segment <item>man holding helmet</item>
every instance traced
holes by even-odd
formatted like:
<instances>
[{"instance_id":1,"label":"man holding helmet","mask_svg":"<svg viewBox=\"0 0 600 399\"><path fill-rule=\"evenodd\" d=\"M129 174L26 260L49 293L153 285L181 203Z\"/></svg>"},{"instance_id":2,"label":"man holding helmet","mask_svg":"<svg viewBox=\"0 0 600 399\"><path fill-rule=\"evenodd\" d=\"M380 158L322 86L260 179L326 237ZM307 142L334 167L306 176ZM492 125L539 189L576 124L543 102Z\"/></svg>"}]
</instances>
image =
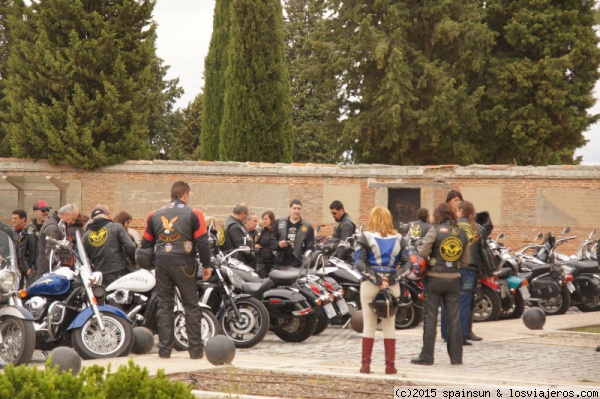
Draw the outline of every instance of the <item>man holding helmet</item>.
<instances>
[{"instance_id":1,"label":"man holding helmet","mask_svg":"<svg viewBox=\"0 0 600 399\"><path fill-rule=\"evenodd\" d=\"M388 209L379 206L372 209L366 231L358 238L355 250L355 266L363 277L360 288L360 298L363 314L362 366L360 373L370 373L371 357L377 323L377 316L382 317L382 326L384 339L386 374L393 374L397 373L395 366L395 314L397 310L397 304L396 300L400 295L400 286L396 278L401 266L410 266L410 260L406 251L406 243L402 236L394 229L391 214Z\"/></svg>"},{"instance_id":2,"label":"man holding helmet","mask_svg":"<svg viewBox=\"0 0 600 399\"><path fill-rule=\"evenodd\" d=\"M198 302L198 295L196 283L197 270L196 253L198 253L203 267L202 276L205 281L210 277L212 270L210 266L210 250L206 224L202 211L188 206L190 191L189 185L182 181L176 181L171 188L171 202L159 209L149 214L141 245L142 252L154 250L154 265L156 269L156 285L158 305L157 316L157 326L159 338L159 357L169 358L174 345L174 317L173 313L175 292L175 287L179 290L186 317L186 328L189 340L189 354L192 359L202 358L204 354L204 345L201 338L201 328L202 312ZM147 267L149 262L142 262L140 266Z\"/></svg>"}]
</instances>

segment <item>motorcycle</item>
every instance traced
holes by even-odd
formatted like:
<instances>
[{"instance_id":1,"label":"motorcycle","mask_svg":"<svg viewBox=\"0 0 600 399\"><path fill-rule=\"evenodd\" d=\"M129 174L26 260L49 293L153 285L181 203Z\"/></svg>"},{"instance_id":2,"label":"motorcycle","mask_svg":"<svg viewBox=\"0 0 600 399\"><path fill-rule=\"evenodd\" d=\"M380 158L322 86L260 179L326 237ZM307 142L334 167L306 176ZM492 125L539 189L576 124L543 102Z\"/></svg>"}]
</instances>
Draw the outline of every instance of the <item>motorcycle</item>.
<instances>
[{"instance_id":1,"label":"motorcycle","mask_svg":"<svg viewBox=\"0 0 600 399\"><path fill-rule=\"evenodd\" d=\"M571 274L565 272L562 267L555 263L554 252L556 241L552 235L548 235L541 245L535 242L542 238L543 234L539 233L533 243L527 245L515 253L514 257L517 261L519 265L519 272L518 276L527 279L531 288L531 297L529 301L542 309L547 315L562 314L566 313L571 304L571 300L570 293L575 289L572 283L573 277ZM531 249L535 249L534 255L530 255L525 252ZM549 260L548 264L540 259Z\"/></svg>"},{"instance_id":2,"label":"motorcycle","mask_svg":"<svg viewBox=\"0 0 600 399\"><path fill-rule=\"evenodd\" d=\"M519 267L518 263L511 257L509 250L498 241L504 238L504 234L500 234L495 240L488 236L488 244L494 256L496 263L500 265L500 269L496 272L500 289L501 305L502 307L499 318L504 319L511 319L520 318L524 312L526 303L528 303L531 296L529 289L529 282L524 278L518 277Z\"/></svg>"},{"instance_id":3,"label":"motorcycle","mask_svg":"<svg viewBox=\"0 0 600 399\"><path fill-rule=\"evenodd\" d=\"M154 270L140 269L121 277L106 287L106 302L124 311L131 320L134 327L139 326L146 327L157 335L157 310L158 306L156 290L155 291L156 281ZM189 343L186 326L185 315L179 292L176 288L175 295L174 320L174 348L180 352L188 349ZM203 316L201 322L202 341L206 344L209 339L220 333L219 322L207 305L199 304L203 309Z\"/></svg>"},{"instance_id":4,"label":"motorcycle","mask_svg":"<svg viewBox=\"0 0 600 399\"><path fill-rule=\"evenodd\" d=\"M18 269L15 247L11 238L3 232L0 232L0 366L26 364L31 360L35 346L35 331L31 314L24 308L19 293L20 273Z\"/></svg>"},{"instance_id":5,"label":"motorcycle","mask_svg":"<svg viewBox=\"0 0 600 399\"><path fill-rule=\"evenodd\" d=\"M594 311L600 309L600 268L597 261L589 259L589 247L598 242L592 238L596 231L594 229L587 239L583 243L577 253L571 260L568 256L562 265L564 272L573 276L572 283L575 289L571 291L571 305L575 306L580 310L584 312ZM557 246L575 237L558 238L555 245ZM556 259L565 259L564 255L556 253ZM563 233L569 232L568 226Z\"/></svg>"},{"instance_id":6,"label":"motorcycle","mask_svg":"<svg viewBox=\"0 0 600 399\"><path fill-rule=\"evenodd\" d=\"M56 240L51 237L46 237L47 241L52 244L55 250L66 250L75 258L74 270L62 266L56 270L42 276L28 287L20 291L20 295L24 300L24 306L32 315L36 337L35 348L46 352L62 345L72 346L84 360L128 355L133 345L133 337L131 321L123 311L113 306L98 304L98 298L104 298L105 292L102 283L102 273L93 272L83 246L79 232L76 232L76 250L68 240ZM64 222L60 221L59 228L66 237Z\"/></svg>"},{"instance_id":7,"label":"motorcycle","mask_svg":"<svg viewBox=\"0 0 600 399\"><path fill-rule=\"evenodd\" d=\"M499 319L502 309L501 295L500 286L498 282L498 275L495 275L491 277L483 276L478 276L473 299L474 303L473 314L473 321L476 322L495 321Z\"/></svg>"},{"instance_id":8,"label":"motorcycle","mask_svg":"<svg viewBox=\"0 0 600 399\"><path fill-rule=\"evenodd\" d=\"M221 252L211 259L211 266L214 271L209 281L204 281L200 278L197 282L201 303L208 307L216 315L223 333L233 340L236 346L240 348L249 348L255 346L263 340L269 329L270 323L268 310L262 302L248 294L234 294L234 274L227 265L228 260L236 253L245 249L236 249L226 254Z\"/></svg>"},{"instance_id":9,"label":"motorcycle","mask_svg":"<svg viewBox=\"0 0 600 399\"><path fill-rule=\"evenodd\" d=\"M268 310L270 321L270 330L283 341L290 342L302 342L313 335L317 326L318 316L309 302L300 292L299 288L295 285L299 274L297 270L272 270L267 278L261 279L253 269L236 259L229 257L227 261L227 265L234 275L234 287L236 292L249 295L261 301Z\"/></svg>"}]
</instances>

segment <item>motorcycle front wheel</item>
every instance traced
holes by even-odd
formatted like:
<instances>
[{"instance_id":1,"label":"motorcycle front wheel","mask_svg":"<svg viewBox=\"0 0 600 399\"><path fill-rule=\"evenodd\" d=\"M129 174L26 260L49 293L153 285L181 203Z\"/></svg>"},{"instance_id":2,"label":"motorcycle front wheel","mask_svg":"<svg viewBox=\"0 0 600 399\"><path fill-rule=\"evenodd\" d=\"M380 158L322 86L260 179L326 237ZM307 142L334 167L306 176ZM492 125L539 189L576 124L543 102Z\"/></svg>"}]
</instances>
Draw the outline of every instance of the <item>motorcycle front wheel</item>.
<instances>
[{"instance_id":1,"label":"motorcycle front wheel","mask_svg":"<svg viewBox=\"0 0 600 399\"><path fill-rule=\"evenodd\" d=\"M503 308L500 315L500 318L507 319L516 319L520 318L523 314L525 309L525 302L523 297L521 293L517 290L514 300L511 304L511 306L505 309Z\"/></svg>"},{"instance_id":2,"label":"motorcycle front wheel","mask_svg":"<svg viewBox=\"0 0 600 399\"><path fill-rule=\"evenodd\" d=\"M558 315L565 314L569 308L571 304L571 300L570 293L567 287L563 285L560 295L547 299L542 300L537 302L537 306L543 310L546 315Z\"/></svg>"},{"instance_id":3,"label":"motorcycle front wheel","mask_svg":"<svg viewBox=\"0 0 600 399\"><path fill-rule=\"evenodd\" d=\"M130 322L115 314L101 311L101 317L104 328L104 332L100 329L95 316L91 316L84 324L81 328L73 329L72 336L73 347L83 359L97 359L122 356L128 355L132 348L133 344L133 328Z\"/></svg>"},{"instance_id":4,"label":"motorcycle front wheel","mask_svg":"<svg viewBox=\"0 0 600 399\"><path fill-rule=\"evenodd\" d=\"M189 341L186 328L185 314L181 311L177 311L174 316L174 327L175 339L174 348L178 351L187 351L189 346ZM201 333L202 341L205 346L210 338L221 333L219 322L213 313L206 309L202 309Z\"/></svg>"},{"instance_id":5,"label":"motorcycle front wheel","mask_svg":"<svg viewBox=\"0 0 600 399\"><path fill-rule=\"evenodd\" d=\"M502 311L501 300L497 292L486 286L481 286L481 296L476 299L473 311L473 319L475 322L494 321L498 320Z\"/></svg>"},{"instance_id":6,"label":"motorcycle front wheel","mask_svg":"<svg viewBox=\"0 0 600 399\"><path fill-rule=\"evenodd\" d=\"M398 309L395 320L395 329L400 330L413 328L419 325L423 319L424 315L423 300L414 301L410 306L402 307Z\"/></svg>"},{"instance_id":7,"label":"motorcycle front wheel","mask_svg":"<svg viewBox=\"0 0 600 399\"><path fill-rule=\"evenodd\" d=\"M317 325L318 315L314 312L304 316L295 316L291 318L287 324L278 328L273 331L276 336L286 342L302 342L312 336Z\"/></svg>"},{"instance_id":8,"label":"motorcycle front wheel","mask_svg":"<svg viewBox=\"0 0 600 399\"><path fill-rule=\"evenodd\" d=\"M241 348L249 348L255 346L263 340L269 329L270 321L268 312L264 305L258 300L254 298L239 298L235 302L241 317L238 319L232 306L227 307L219 319L222 330L225 335L232 339L236 347Z\"/></svg>"},{"instance_id":9,"label":"motorcycle front wheel","mask_svg":"<svg viewBox=\"0 0 600 399\"><path fill-rule=\"evenodd\" d=\"M32 321L20 319L13 316L5 316L0 318L0 366L4 367L9 364L17 365L22 364L27 364L31 359L35 348L36 338L34 327Z\"/></svg>"}]
</instances>

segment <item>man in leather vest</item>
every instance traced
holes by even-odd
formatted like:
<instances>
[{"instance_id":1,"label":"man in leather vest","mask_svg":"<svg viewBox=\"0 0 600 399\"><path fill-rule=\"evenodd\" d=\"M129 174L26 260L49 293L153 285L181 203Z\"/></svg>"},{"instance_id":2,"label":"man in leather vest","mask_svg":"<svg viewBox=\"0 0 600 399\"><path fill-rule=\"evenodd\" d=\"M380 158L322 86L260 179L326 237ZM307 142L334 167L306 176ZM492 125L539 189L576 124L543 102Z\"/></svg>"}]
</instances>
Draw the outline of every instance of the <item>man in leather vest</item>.
<instances>
[{"instance_id":1,"label":"man in leather vest","mask_svg":"<svg viewBox=\"0 0 600 399\"><path fill-rule=\"evenodd\" d=\"M232 250L242 247L247 247L254 248L254 243L249 232L244 225L249 214L248 206L244 203L238 203L234 208L232 214L226 220L223 227L224 242L220 248L224 251ZM256 257L253 253L237 252L233 257L250 266L254 265Z\"/></svg>"},{"instance_id":2,"label":"man in leather vest","mask_svg":"<svg viewBox=\"0 0 600 399\"><path fill-rule=\"evenodd\" d=\"M65 229L70 224L74 223L80 213L78 207L74 204L66 204L57 211L46 219L40 231L38 243L38 248L37 267L36 278L49 271L50 255L52 251L52 244L46 241L48 236L57 240L63 240L65 236L58 227L59 222L63 220L65 224ZM68 253L64 253L59 249L55 254L52 260L53 266L58 264L61 259L67 259Z\"/></svg>"},{"instance_id":3,"label":"man in leather vest","mask_svg":"<svg viewBox=\"0 0 600 399\"><path fill-rule=\"evenodd\" d=\"M107 205L99 204L91 213L92 221L88 224L87 231L83 234L82 241L87 254L92 262L95 271L100 271L103 275L103 286L107 286L122 276L128 273L128 267L130 262L126 259L134 260L135 256L136 245L128 235L123 225L119 223L115 223L108 218L109 212Z\"/></svg>"},{"instance_id":4,"label":"man in leather vest","mask_svg":"<svg viewBox=\"0 0 600 399\"><path fill-rule=\"evenodd\" d=\"M354 243L346 241L348 238L353 236L356 231L356 227L349 214L345 212L342 201L336 200L330 204L330 210L333 217L336 222L332 236L333 242L336 246L336 257L348 263L353 264L354 262ZM348 242L349 247L338 246L339 242Z\"/></svg>"},{"instance_id":5,"label":"man in leather vest","mask_svg":"<svg viewBox=\"0 0 600 399\"><path fill-rule=\"evenodd\" d=\"M198 293L196 283L197 274L196 253L198 253L203 268L201 277L207 281L212 272L210 265L210 250L206 224L204 216L200 210L188 206L190 191L189 185L182 181L176 181L171 188L171 202L159 209L149 214L142 240L141 248L155 247L156 289L158 302L157 319L157 326L159 338L159 357L168 359L174 346L174 309L175 287L179 290L186 317L186 328L189 340L189 354L192 359L202 358L204 354L204 344L201 337L201 328L202 312L198 302Z\"/></svg>"},{"instance_id":6,"label":"man in leather vest","mask_svg":"<svg viewBox=\"0 0 600 399\"><path fill-rule=\"evenodd\" d=\"M308 250L314 250L315 237L314 230L310 224L301 218L302 204L300 200L295 199L290 202L289 217L278 219L275 224L271 238L271 248L276 250L275 263L275 268L297 267L301 266L304 253Z\"/></svg>"}]
</instances>

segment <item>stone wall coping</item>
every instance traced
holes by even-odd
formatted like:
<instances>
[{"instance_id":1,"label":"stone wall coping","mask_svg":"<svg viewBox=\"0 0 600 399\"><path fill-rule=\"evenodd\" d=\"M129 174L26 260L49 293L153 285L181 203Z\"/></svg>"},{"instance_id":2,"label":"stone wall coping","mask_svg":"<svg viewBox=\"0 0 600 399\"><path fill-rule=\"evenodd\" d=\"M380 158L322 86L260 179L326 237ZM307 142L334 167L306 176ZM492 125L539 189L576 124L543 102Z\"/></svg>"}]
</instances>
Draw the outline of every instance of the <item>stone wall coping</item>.
<instances>
[{"instance_id":1,"label":"stone wall coping","mask_svg":"<svg viewBox=\"0 0 600 399\"><path fill-rule=\"evenodd\" d=\"M403 166L376 164L319 164L246 162L142 160L140 161L127 161L121 164L100 168L89 172L99 173L186 174L217 175L282 176L330 176L369 178L427 177L439 181L445 178L477 177L494 178L537 178L600 179L600 165L559 165L537 166L495 165L484 165L476 164L467 166L453 165ZM66 164L54 165L45 160L0 158L0 174L6 175L17 173L88 172Z\"/></svg>"}]
</instances>

